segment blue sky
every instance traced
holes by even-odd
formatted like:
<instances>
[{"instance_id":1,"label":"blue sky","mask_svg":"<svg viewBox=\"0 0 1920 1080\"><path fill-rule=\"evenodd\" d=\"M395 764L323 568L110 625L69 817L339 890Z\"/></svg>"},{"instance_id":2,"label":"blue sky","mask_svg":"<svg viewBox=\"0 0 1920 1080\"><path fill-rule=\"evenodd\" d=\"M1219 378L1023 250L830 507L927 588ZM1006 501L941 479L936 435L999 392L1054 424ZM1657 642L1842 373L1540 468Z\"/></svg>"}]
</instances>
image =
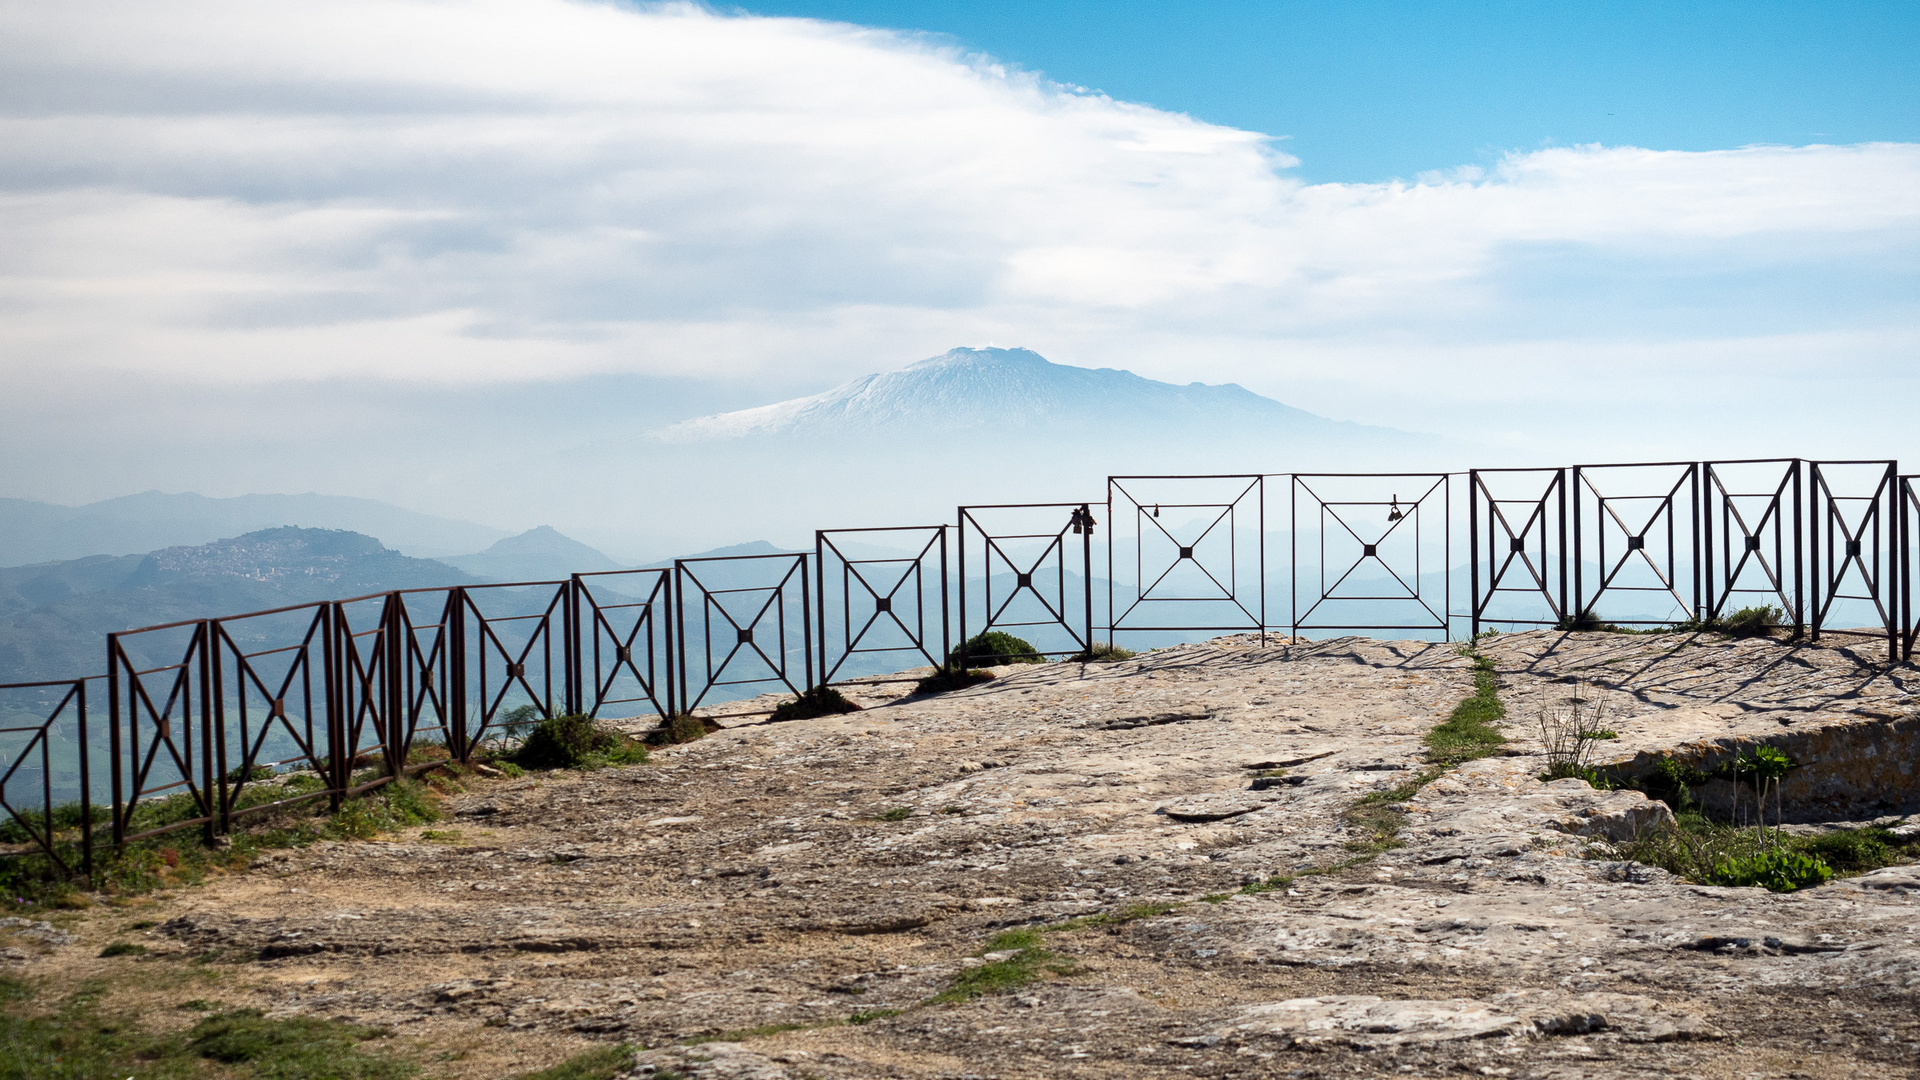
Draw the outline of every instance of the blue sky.
<instances>
[{"instance_id":1,"label":"blue sky","mask_svg":"<svg viewBox=\"0 0 1920 1080\"><path fill-rule=\"evenodd\" d=\"M964 346L1025 346L1061 364L1122 368L1169 382L1233 383L1322 416L1449 435L1533 461L1772 455L1920 457L1920 143L1914 6L1622 5L831 4L739 8L614 0L91 0L0 3L0 437L0 494L76 503L151 488L220 494L316 490L471 517L476 490L502 525L650 529L648 433L690 416L798 397ZM705 520L712 542L739 539L734 524Z\"/></svg>"},{"instance_id":2,"label":"blue sky","mask_svg":"<svg viewBox=\"0 0 1920 1080\"><path fill-rule=\"evenodd\" d=\"M880 0L802 0L742 5L747 10L930 32L1050 77L1218 123L1281 136L1306 180L1367 182L1494 160L1505 151L1593 143L1675 150L1724 149L1759 143L1792 145L1920 140L1920 3L1496 3L1098 2L897 3Z\"/></svg>"}]
</instances>

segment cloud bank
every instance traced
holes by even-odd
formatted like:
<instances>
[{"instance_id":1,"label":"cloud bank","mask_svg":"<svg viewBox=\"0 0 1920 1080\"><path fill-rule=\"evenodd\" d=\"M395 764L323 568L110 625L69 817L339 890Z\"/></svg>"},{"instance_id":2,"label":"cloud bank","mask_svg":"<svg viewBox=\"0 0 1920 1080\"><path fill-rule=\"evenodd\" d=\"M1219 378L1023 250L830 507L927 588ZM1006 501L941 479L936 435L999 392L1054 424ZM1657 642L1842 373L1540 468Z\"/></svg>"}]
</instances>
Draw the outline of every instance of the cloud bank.
<instances>
[{"instance_id":1,"label":"cloud bank","mask_svg":"<svg viewBox=\"0 0 1920 1080\"><path fill-rule=\"evenodd\" d=\"M1027 345L1060 362L1127 367L1158 379L1230 381L1336 416L1446 430L1448 403L1506 402L1518 410L1481 426L1481 438L1545 439L1575 403L1688 397L1731 380L1761 410L1808 376L1838 379L1887 408L1913 403L1908 365L1920 338L1920 145L1749 147L1699 153L1581 145L1511 153L1492 168L1371 184L1302 184L1280 141L1080 90L921 37L824 22L728 15L701 8L535 0L336 0L323 4L261 4L244 0L15 0L0 14L0 363L22 387L108 386L119 377L285 388L351 381L461 387L615 374L764 386L769 400L970 344Z\"/></svg>"}]
</instances>

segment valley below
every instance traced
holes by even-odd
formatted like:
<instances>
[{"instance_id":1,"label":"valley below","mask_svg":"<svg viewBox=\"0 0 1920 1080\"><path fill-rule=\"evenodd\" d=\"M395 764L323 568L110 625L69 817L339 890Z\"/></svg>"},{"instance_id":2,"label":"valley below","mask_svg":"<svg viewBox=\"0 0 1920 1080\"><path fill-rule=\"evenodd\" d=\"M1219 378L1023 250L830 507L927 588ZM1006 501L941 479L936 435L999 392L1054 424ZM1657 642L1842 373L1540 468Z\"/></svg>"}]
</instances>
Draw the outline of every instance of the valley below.
<instances>
[{"instance_id":1,"label":"valley below","mask_svg":"<svg viewBox=\"0 0 1920 1080\"><path fill-rule=\"evenodd\" d=\"M862 712L775 724L750 717L755 701L708 710L723 729L628 767L461 779L434 826L265 853L243 872L7 926L6 970L51 1000L88 980L150 1027L191 1025L193 1001L391 1028L381 1052L416 1060L424 1077L499 1077L544 1068L599 1045L638 1047L629 1076L724 1078L1507 1076L1875 1077L1920 1075L1920 867L1904 862L1792 892L1703 885L1621 857L1607 845L1671 818L1643 793L1540 778L1548 765L1535 717L1577 694L1611 729L1598 760L1620 764L1672 754L1703 761L1762 744L1787 746L1802 766L1782 788L1782 814L1796 835L1874 824L1908 836L1902 815L1920 809L1910 668L1886 666L1883 641L1831 636L1821 642L1534 631L1482 642L1506 711L1501 751L1441 769L1425 737L1475 690L1473 658L1449 643L1232 637L1156 650L1121 662L997 667L994 681L936 697L910 697L911 678L853 680L843 688ZM116 941L145 951L102 958Z\"/></svg>"}]
</instances>

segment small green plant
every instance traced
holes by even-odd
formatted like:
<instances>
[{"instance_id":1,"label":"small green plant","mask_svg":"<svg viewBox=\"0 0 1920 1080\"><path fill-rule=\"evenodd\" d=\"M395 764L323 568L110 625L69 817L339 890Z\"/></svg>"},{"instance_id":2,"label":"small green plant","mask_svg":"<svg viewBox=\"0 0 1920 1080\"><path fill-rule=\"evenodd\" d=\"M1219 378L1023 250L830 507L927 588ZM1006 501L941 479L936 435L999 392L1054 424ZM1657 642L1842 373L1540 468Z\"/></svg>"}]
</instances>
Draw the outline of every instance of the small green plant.
<instances>
[{"instance_id":1,"label":"small green plant","mask_svg":"<svg viewBox=\"0 0 1920 1080\"><path fill-rule=\"evenodd\" d=\"M517 1074L511 1080L609 1080L633 1070L634 1052L630 1046L622 1044L617 1046L590 1049L549 1068ZM656 1071L653 1075L657 1078L662 1074Z\"/></svg>"},{"instance_id":2,"label":"small green plant","mask_svg":"<svg viewBox=\"0 0 1920 1080\"><path fill-rule=\"evenodd\" d=\"M932 695L963 689L994 680L993 673L984 670L947 667L919 681L914 691L915 695Z\"/></svg>"},{"instance_id":3,"label":"small green plant","mask_svg":"<svg viewBox=\"0 0 1920 1080\"><path fill-rule=\"evenodd\" d=\"M1109 643L1094 643L1091 647L1067 659L1072 662L1088 663L1093 662L1105 663L1125 661L1133 658L1137 655L1134 651L1119 647Z\"/></svg>"},{"instance_id":4,"label":"small green plant","mask_svg":"<svg viewBox=\"0 0 1920 1080\"><path fill-rule=\"evenodd\" d=\"M1751 855L1726 857L1716 863L1708 879L1711 884L1730 886L1759 886L1774 892L1790 892L1823 884L1832 878L1833 870L1817 857L1805 853L1774 847Z\"/></svg>"},{"instance_id":5,"label":"small green plant","mask_svg":"<svg viewBox=\"0 0 1920 1080\"><path fill-rule=\"evenodd\" d=\"M825 685L813 687L775 708L771 716L771 721L778 722L808 719L860 711L862 707L847 699L839 690Z\"/></svg>"},{"instance_id":6,"label":"small green plant","mask_svg":"<svg viewBox=\"0 0 1920 1080\"><path fill-rule=\"evenodd\" d=\"M912 807L901 806L891 808L875 815L876 820L890 822L897 822L906 820L912 813Z\"/></svg>"},{"instance_id":7,"label":"small green plant","mask_svg":"<svg viewBox=\"0 0 1920 1080\"><path fill-rule=\"evenodd\" d=\"M1044 658L1028 641L1002 631L987 631L976 635L951 651L947 659L947 668L960 669L973 665L1036 664L1044 662Z\"/></svg>"},{"instance_id":8,"label":"small green plant","mask_svg":"<svg viewBox=\"0 0 1920 1080\"><path fill-rule=\"evenodd\" d=\"M103 958L144 955L149 952L148 947L136 943L114 942L102 949L98 956Z\"/></svg>"},{"instance_id":9,"label":"small green plant","mask_svg":"<svg viewBox=\"0 0 1920 1080\"><path fill-rule=\"evenodd\" d=\"M863 1025L877 1020L889 1018L900 1015L901 1010L895 1009L884 1008L857 1012L850 1015L847 1021L849 1025Z\"/></svg>"},{"instance_id":10,"label":"small green plant","mask_svg":"<svg viewBox=\"0 0 1920 1080\"><path fill-rule=\"evenodd\" d=\"M647 760L646 748L638 742L618 732L602 728L584 714L574 713L551 717L536 724L513 754L514 763L524 768L546 770L568 768L573 769L641 763Z\"/></svg>"}]
</instances>

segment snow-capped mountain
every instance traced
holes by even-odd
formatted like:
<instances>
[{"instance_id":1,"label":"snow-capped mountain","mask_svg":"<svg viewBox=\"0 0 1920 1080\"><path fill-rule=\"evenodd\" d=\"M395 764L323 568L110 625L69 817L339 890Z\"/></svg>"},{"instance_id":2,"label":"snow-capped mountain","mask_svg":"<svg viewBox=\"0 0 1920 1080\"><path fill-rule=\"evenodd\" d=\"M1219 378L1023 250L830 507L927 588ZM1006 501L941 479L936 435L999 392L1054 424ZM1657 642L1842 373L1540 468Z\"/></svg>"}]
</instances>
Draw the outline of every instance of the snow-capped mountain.
<instances>
[{"instance_id":1,"label":"snow-capped mountain","mask_svg":"<svg viewBox=\"0 0 1920 1080\"><path fill-rule=\"evenodd\" d=\"M1188 430L1217 435L1238 431L1257 432L1266 437L1343 433L1350 437L1370 430L1386 435L1396 433L1328 420L1261 396L1236 385L1169 384L1111 368L1091 369L1055 364L1028 349L956 349L897 371L865 376L817 395L679 422L657 434L667 442L690 443L758 436L845 436L902 431L918 433L972 429L1061 429L1121 428L1166 435Z\"/></svg>"}]
</instances>

